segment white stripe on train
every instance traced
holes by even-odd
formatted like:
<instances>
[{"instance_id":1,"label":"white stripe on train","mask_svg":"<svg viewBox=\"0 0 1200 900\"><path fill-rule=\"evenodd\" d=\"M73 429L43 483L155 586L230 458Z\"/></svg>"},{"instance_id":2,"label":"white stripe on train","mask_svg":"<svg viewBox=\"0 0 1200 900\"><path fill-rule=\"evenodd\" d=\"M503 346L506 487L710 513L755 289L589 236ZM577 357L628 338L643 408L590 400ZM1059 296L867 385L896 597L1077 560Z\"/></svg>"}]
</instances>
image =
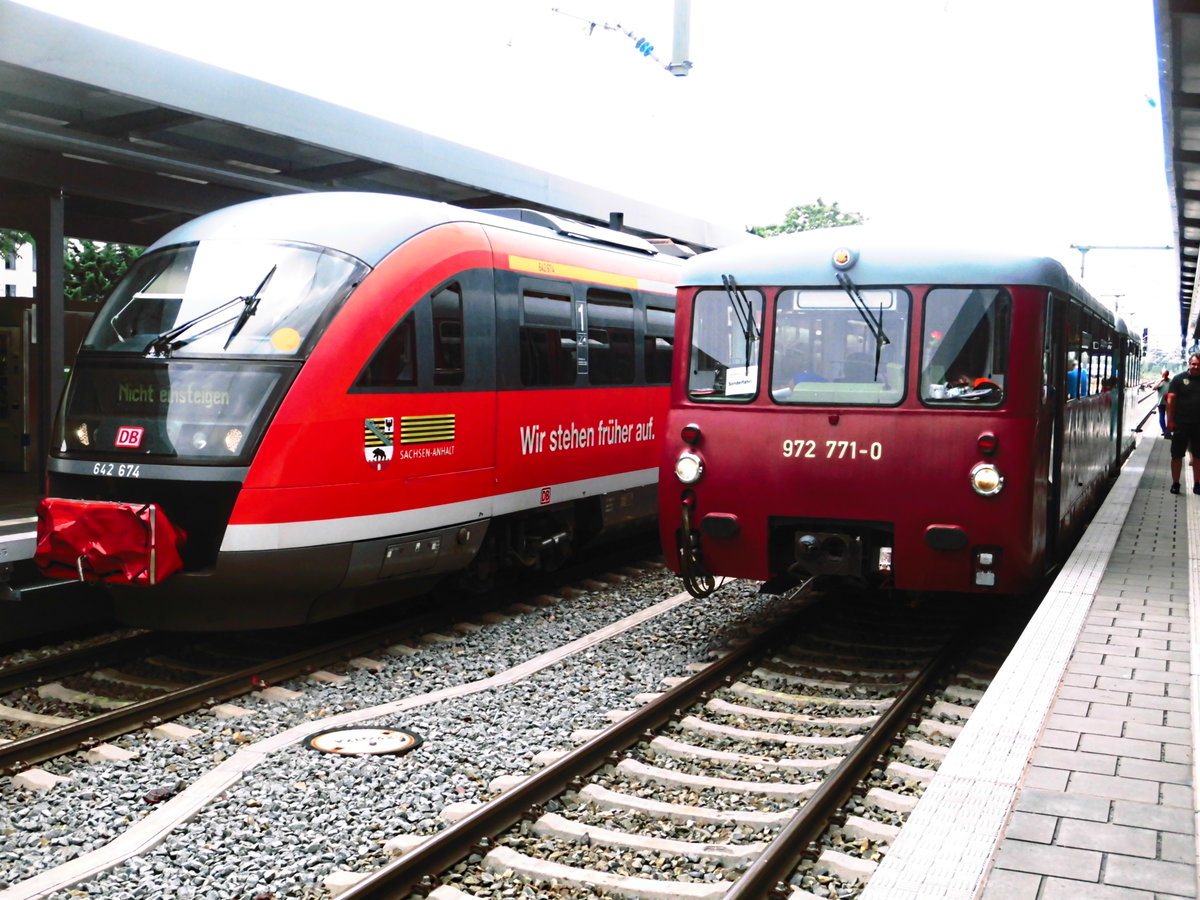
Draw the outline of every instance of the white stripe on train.
<instances>
[{"instance_id":1,"label":"white stripe on train","mask_svg":"<svg viewBox=\"0 0 1200 900\"><path fill-rule=\"evenodd\" d=\"M508 514L537 508L542 505L542 492L549 487L551 505L596 495L657 484L658 468L650 468L561 484L551 485L460 502L383 514L269 524L231 525L227 528L221 547L221 553L281 550L376 539L469 524Z\"/></svg>"}]
</instances>

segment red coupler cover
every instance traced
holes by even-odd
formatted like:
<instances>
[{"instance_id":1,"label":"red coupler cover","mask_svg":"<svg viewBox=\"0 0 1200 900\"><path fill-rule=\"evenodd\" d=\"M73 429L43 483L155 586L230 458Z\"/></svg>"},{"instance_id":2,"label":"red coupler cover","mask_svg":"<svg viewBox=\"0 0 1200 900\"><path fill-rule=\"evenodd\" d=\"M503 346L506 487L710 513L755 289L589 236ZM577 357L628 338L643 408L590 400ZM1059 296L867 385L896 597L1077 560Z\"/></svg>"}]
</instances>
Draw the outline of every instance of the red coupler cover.
<instances>
[{"instance_id":1,"label":"red coupler cover","mask_svg":"<svg viewBox=\"0 0 1200 900\"><path fill-rule=\"evenodd\" d=\"M38 535L34 561L45 575L84 581L103 581L120 584L154 585L182 567L179 551L186 541L186 533L172 524L157 505L45 498L37 505Z\"/></svg>"}]
</instances>

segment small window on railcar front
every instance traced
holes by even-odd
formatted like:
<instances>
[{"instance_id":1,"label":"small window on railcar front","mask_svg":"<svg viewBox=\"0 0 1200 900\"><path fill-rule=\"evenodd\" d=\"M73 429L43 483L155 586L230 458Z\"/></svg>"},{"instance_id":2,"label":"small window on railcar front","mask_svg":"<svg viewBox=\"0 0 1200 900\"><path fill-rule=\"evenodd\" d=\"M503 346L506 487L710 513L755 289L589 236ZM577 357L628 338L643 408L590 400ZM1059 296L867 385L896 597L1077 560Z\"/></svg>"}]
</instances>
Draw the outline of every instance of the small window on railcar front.
<instances>
[{"instance_id":1,"label":"small window on railcar front","mask_svg":"<svg viewBox=\"0 0 1200 900\"><path fill-rule=\"evenodd\" d=\"M694 302L688 380L688 396L694 400L750 401L757 395L762 339L763 297L760 291L736 289L731 291L709 290L697 292Z\"/></svg>"},{"instance_id":2,"label":"small window on railcar front","mask_svg":"<svg viewBox=\"0 0 1200 900\"><path fill-rule=\"evenodd\" d=\"M922 360L922 400L934 406L995 406L1003 402L1007 381L1011 334L1012 298L1004 288L972 288L933 288L926 294L924 320L924 344Z\"/></svg>"},{"instance_id":3,"label":"small window on railcar front","mask_svg":"<svg viewBox=\"0 0 1200 900\"><path fill-rule=\"evenodd\" d=\"M774 357L771 372L772 395L776 402L787 404L896 405L904 395L910 298L906 290L896 288L859 290L852 296L841 288L781 290L775 305Z\"/></svg>"},{"instance_id":4,"label":"small window on railcar front","mask_svg":"<svg viewBox=\"0 0 1200 900\"><path fill-rule=\"evenodd\" d=\"M355 384L355 388L379 388L383 389L414 386L417 382L417 368L414 315L410 311L389 334L376 350L360 374Z\"/></svg>"}]
</instances>

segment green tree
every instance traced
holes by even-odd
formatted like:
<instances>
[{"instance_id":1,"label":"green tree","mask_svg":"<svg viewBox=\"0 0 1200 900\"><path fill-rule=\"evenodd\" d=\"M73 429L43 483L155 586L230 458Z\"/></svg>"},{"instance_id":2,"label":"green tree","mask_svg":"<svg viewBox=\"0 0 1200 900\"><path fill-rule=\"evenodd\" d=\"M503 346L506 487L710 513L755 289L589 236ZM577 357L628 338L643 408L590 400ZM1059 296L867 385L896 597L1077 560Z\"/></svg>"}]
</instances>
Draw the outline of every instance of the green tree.
<instances>
[{"instance_id":1,"label":"green tree","mask_svg":"<svg viewBox=\"0 0 1200 900\"><path fill-rule=\"evenodd\" d=\"M144 249L123 244L113 243L99 244L89 240L70 239L67 243L67 251L65 255L64 296L67 301L100 302L105 299L128 268Z\"/></svg>"},{"instance_id":2,"label":"green tree","mask_svg":"<svg viewBox=\"0 0 1200 900\"><path fill-rule=\"evenodd\" d=\"M99 243L88 240L67 239L64 256L64 298L69 301L98 302L104 300L128 268L144 248L118 243ZM13 255L21 245L33 242L28 233L10 229L0 229L0 258Z\"/></svg>"},{"instance_id":3,"label":"green tree","mask_svg":"<svg viewBox=\"0 0 1200 900\"><path fill-rule=\"evenodd\" d=\"M794 206L788 210L782 224L750 227L749 232L765 237L814 229L859 224L865 221L864 216L856 212L844 212L840 210L837 202L827 204L819 197L816 202L799 206Z\"/></svg>"},{"instance_id":4,"label":"green tree","mask_svg":"<svg viewBox=\"0 0 1200 900\"><path fill-rule=\"evenodd\" d=\"M30 243L32 239L30 235L24 232L8 229L0 229L0 258L8 257L14 254L19 246L26 243Z\"/></svg>"}]
</instances>

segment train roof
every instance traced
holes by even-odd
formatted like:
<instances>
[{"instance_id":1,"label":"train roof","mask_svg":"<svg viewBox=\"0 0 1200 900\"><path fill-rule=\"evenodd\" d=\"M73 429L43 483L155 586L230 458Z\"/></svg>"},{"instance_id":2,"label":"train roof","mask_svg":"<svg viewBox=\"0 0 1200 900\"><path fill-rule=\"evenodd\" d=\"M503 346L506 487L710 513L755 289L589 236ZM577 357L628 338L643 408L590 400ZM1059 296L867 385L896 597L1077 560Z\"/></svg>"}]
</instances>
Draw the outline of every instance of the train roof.
<instances>
[{"instance_id":1,"label":"train roof","mask_svg":"<svg viewBox=\"0 0 1200 900\"><path fill-rule=\"evenodd\" d=\"M364 192L318 192L286 195L255 200L210 212L173 229L148 248L148 252L167 246L218 238L289 240L323 246L349 254L374 267L395 248L425 230L449 222L474 222L541 234L551 233L567 239L597 244L653 257L660 251L648 241L631 234L525 210L471 210L444 203L399 195Z\"/></svg>"},{"instance_id":2,"label":"train roof","mask_svg":"<svg viewBox=\"0 0 1200 900\"><path fill-rule=\"evenodd\" d=\"M837 270L831 262L835 249L847 248L859 256L846 273L858 285L903 284L989 284L1032 285L1056 289L1104 308L1068 273L1058 260L1042 255L1001 248L990 242L967 246L960 237L945 239L925 233L898 233L866 224L807 231L738 244L700 254L684 263L679 286L721 285L721 275L731 275L743 285L837 286Z\"/></svg>"}]
</instances>

